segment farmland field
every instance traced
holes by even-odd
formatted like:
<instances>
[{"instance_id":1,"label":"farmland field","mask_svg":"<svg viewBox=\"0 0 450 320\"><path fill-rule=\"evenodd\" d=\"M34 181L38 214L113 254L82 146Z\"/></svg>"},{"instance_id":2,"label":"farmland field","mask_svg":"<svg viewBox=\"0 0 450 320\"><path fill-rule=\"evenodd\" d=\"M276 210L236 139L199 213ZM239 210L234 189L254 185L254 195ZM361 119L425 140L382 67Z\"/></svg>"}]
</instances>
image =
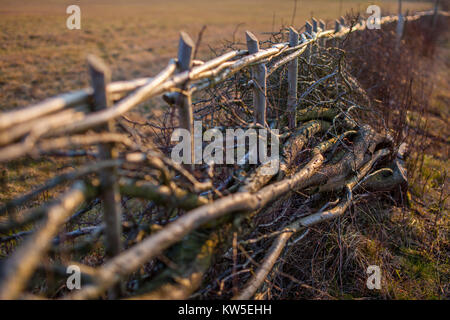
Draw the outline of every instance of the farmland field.
<instances>
[{"instance_id":1,"label":"farmland field","mask_svg":"<svg viewBox=\"0 0 450 320\"><path fill-rule=\"evenodd\" d=\"M81 7L81 30L67 30L66 25L66 9L73 1L46 0L42 1L20 0L0 0L0 110L6 110L27 105L64 91L76 89L88 84L85 60L87 53L94 53L105 59L113 69L113 79L127 79L151 75L161 69L170 58L176 56L178 32L184 29L195 40L202 27L206 26L199 52L199 59L213 55L211 48L223 48L225 41L243 42L245 30L250 30L263 40L268 36L260 33L275 31L286 25L302 26L311 15L329 22L351 10L364 12L369 4L380 4L383 14L397 11L397 1L320 0L312 1L299 0L294 11L295 0L274 1L268 0L129 0L85 0L75 2ZM404 1L404 10L419 10L432 8L430 3L417 1L413 2Z\"/></svg>"},{"instance_id":2,"label":"farmland field","mask_svg":"<svg viewBox=\"0 0 450 320\"><path fill-rule=\"evenodd\" d=\"M309 230L283 248L255 297L271 299L448 299L450 269L449 232L450 110L450 48L449 15L441 14L408 21L400 39L394 23L385 23L380 31L366 30L313 47L298 57L300 74L294 78L286 63L269 77L264 95L268 122L281 131L284 164L280 174L262 182L261 190L246 191L246 183L260 167L229 165L198 166L186 170L173 164L168 155L172 149L171 132L181 124L172 105L160 97L133 104L134 109L116 117L110 128L127 143L116 144L120 160L152 150L166 162L122 163L110 177L120 176L119 216L122 222L124 251L130 252L138 243L156 238L168 225L205 207L208 214L220 212L215 202L248 193L248 203L267 201L265 207L234 207L209 225L203 225L160 253L126 271L122 298L152 298L155 291L179 298L171 284L189 284L182 298L227 299L235 295L266 260L266 255L294 220L343 209L328 221L304 226ZM197 44L195 59L206 61L231 48L246 48L245 30L253 31L263 48L273 45L273 34L291 25L300 30L311 17L326 21L328 29L334 28L334 18L359 14L366 19L368 5L380 5L383 15L396 14L398 1L313 0L0 0L0 120L6 120L11 112L56 95L91 85L86 58L91 53L103 59L111 69L113 81L155 76L177 53L180 31L186 31ZM59 198L72 182L74 171L99 193L87 202L52 236L51 251L44 252L26 288L13 294L25 298L58 298L70 293L63 267L72 262L100 270L109 256L104 229L105 202L102 178L97 169L77 170L105 162L98 141L77 145L76 139L101 135L101 127L68 131L78 114L69 108L18 123L10 122L0 132L0 176L0 300L5 283L21 282L23 277L2 278L5 270L21 270L9 262L39 226L35 220L27 221L28 213ZM204 121L209 128L252 128L256 118L251 64L219 85L197 92L193 97L194 119ZM381 266L383 286L374 291L366 285L366 266ZM316 161L316 151L327 143L315 172L296 185L288 180ZM68 30L66 7L75 4L81 7L81 30ZM403 1L403 12L430 10L434 1ZM90 98L77 107L90 119L103 112L92 114L92 107L102 107ZM288 93L291 87L289 78L296 80L299 100L294 99L294 112L290 114ZM75 136L73 146L45 148L44 144ZM47 118L62 113L67 120L50 125ZM280 60L263 57L270 72ZM144 183L142 194L129 187L131 183ZM32 148L17 156L16 147ZM69 180L52 186L62 175ZM449 10L448 4L441 2L441 10ZM199 201L191 206L188 195ZM169 90L180 91L180 83ZM291 126L291 114L298 123ZM341 114L353 121L341 121ZM17 226L9 223L17 218Z\"/></svg>"}]
</instances>

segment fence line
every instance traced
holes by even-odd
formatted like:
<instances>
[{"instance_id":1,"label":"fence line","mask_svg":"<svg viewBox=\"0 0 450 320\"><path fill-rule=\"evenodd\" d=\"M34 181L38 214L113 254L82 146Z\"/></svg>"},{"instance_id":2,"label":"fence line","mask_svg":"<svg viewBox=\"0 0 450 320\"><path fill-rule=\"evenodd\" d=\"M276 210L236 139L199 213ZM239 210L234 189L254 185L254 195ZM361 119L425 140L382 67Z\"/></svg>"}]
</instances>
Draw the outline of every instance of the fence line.
<instances>
[{"instance_id":1,"label":"fence line","mask_svg":"<svg viewBox=\"0 0 450 320\"><path fill-rule=\"evenodd\" d=\"M73 298L94 298L117 283L120 277L135 271L138 267L177 241L203 223L216 219L231 211L257 209L288 190L312 174L324 160L322 153L331 145L322 145L315 150L314 157L305 167L292 177L266 187L255 193L244 192L220 199L210 204L200 197L179 190L175 192L175 201L192 201L192 208L202 205L168 225L165 229L121 254L120 193L124 190L119 186L117 170L120 161L117 157L117 144L122 143L129 146L133 144L113 131L113 121L141 103L153 97L164 94L166 99L179 107L180 127L192 132L193 118L191 99L193 93L217 85L243 69L250 67L252 72L254 123L266 127L266 80L281 66L288 64L288 103L289 125L291 129L296 127L296 116L299 99L297 90L298 70L298 57L307 50L314 50L318 44L324 45L326 41L341 38L352 32L365 30L367 26L363 20L352 26L346 26L342 16L335 24L334 30L325 30L325 22L313 19L312 24L306 21L305 32L301 33L289 27L289 41L272 45L266 49L261 49L254 33L246 32L247 50L234 50L206 62L193 60L194 43L187 34L181 32L178 59L170 61L166 67L154 77L137 79L129 81L109 82L110 70L95 57L88 58L92 87L61 95L23 109L6 112L0 115L0 162L10 161L26 155L35 154L73 144L99 144L101 163L110 162L100 169L93 170L100 173L100 184L97 192L103 200L106 235L106 253L110 260L97 272L100 282L73 295ZM19 275L16 269L19 260L34 247L29 243L25 248L12 254L6 265L7 275L0 284L0 298L17 298L23 290L27 280L36 266L37 260L20 270L21 281L14 283ZM197 191L212 187L203 185L192 176L189 170L170 162L152 150L144 153L127 154L126 160L133 162L147 161L153 167L163 171L164 164L175 169L192 182ZM380 24L415 20L435 13L430 11L404 17L400 16L382 17ZM146 197L153 195L171 197L166 189L143 185L147 193ZM41 230L36 236L48 242L58 233L57 227ZM76 207L72 206L57 209L64 212L64 219L57 222L59 227ZM101 131L87 140L78 134L89 129ZM0 208L0 212L4 212L22 202L14 202ZM279 58L267 71L267 63ZM41 247L40 253L46 251L48 247ZM118 295L117 291L110 294L111 298ZM89 194L83 184L83 193ZM82 195L77 203L88 196ZM14 142L21 138L23 142Z\"/></svg>"}]
</instances>

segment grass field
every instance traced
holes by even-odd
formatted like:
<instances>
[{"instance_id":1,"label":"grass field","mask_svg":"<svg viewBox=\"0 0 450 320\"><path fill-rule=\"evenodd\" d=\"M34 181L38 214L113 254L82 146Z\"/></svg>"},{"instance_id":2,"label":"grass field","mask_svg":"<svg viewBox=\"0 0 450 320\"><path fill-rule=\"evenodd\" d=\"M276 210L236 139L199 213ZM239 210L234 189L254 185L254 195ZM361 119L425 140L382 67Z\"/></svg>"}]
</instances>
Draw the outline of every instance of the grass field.
<instances>
[{"instance_id":1,"label":"grass field","mask_svg":"<svg viewBox=\"0 0 450 320\"><path fill-rule=\"evenodd\" d=\"M111 67L114 81L152 75L161 70L169 59L176 56L179 30L186 30L195 41L200 30L205 27L198 58L206 59L214 55L213 49L221 50L230 41L244 43L244 30L251 30L262 40L269 38L264 32L278 31L282 26L293 25L299 28L312 16L329 22L351 10L364 12L369 4L380 4L384 14L397 12L397 0L371 1L345 0L298 0L294 14L294 0L128 0L83 0L79 1L57 0L0 0L0 111L24 106L63 92L87 86L89 81L86 63L86 55L93 52L106 60ZM408 160L409 176L408 208L394 206L380 209L371 203L366 212L360 212L363 223L355 227L350 220L344 221L343 227L349 226L342 241L350 243L346 250L350 256L361 251L366 259L383 267L387 286L380 292L372 293L362 290L344 294L337 281L324 281L326 291L339 299L369 297L393 299L448 299L450 267L449 258L448 172L450 168L449 155L449 124L450 83L448 77L450 66L450 35L447 31L438 41L436 53L431 57L422 59L434 89L430 97L430 107L422 116L427 125L415 128L411 123L411 131L423 138L423 146L411 146L411 155ZM77 159L67 165L49 157L44 160L30 159L15 161L0 166L0 204L47 180L56 173L78 166ZM66 26L66 7L75 3L80 5L82 13L82 30L68 30ZM403 11L430 9L432 4L426 1L404 1ZM50 199L62 190L55 189L29 204L35 206ZM335 250L334 233L326 231ZM295 257L302 258L303 247L299 247ZM312 257L305 249L305 261L310 262ZM353 246L354 239L362 240Z\"/></svg>"},{"instance_id":2,"label":"grass field","mask_svg":"<svg viewBox=\"0 0 450 320\"><path fill-rule=\"evenodd\" d=\"M192 0L188 1L174 0L88 0L77 1L81 9L81 30L67 30L66 25L66 8L74 1L43 0L38 2L29 0L0 0L0 111L27 105L58 93L83 87L88 82L85 61L86 54L94 53L105 59L112 67L114 79L130 79L135 77L152 75L163 67L169 58L176 56L178 32L186 30L195 40L202 27L206 26L199 52L200 57L212 56L211 48L222 48L224 40L244 41L244 30L251 30L261 39L268 38L260 32L278 31L282 26L292 25L300 28L311 15L329 22L351 10L364 12L369 4L380 4L384 14L397 11L397 1L320 0L312 1L298 0L294 12L295 0L272 1L268 0ZM418 10L431 8L431 4L423 1L405 2L404 10Z\"/></svg>"}]
</instances>

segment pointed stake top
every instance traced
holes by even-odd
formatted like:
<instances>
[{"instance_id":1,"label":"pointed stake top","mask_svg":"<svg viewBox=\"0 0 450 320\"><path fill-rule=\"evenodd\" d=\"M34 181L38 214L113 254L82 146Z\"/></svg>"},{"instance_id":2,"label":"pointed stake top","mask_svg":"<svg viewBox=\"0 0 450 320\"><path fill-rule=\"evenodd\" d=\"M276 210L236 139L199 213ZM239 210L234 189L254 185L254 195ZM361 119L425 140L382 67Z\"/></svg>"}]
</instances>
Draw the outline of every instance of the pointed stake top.
<instances>
[{"instance_id":1,"label":"pointed stake top","mask_svg":"<svg viewBox=\"0 0 450 320\"><path fill-rule=\"evenodd\" d=\"M318 29L318 21L314 18L312 18L313 31L317 33Z\"/></svg>"},{"instance_id":2,"label":"pointed stake top","mask_svg":"<svg viewBox=\"0 0 450 320\"><path fill-rule=\"evenodd\" d=\"M250 54L251 54L255 53L259 51L259 44L258 40L255 35L251 32L250 31L246 31L246 37L247 47Z\"/></svg>"}]
</instances>

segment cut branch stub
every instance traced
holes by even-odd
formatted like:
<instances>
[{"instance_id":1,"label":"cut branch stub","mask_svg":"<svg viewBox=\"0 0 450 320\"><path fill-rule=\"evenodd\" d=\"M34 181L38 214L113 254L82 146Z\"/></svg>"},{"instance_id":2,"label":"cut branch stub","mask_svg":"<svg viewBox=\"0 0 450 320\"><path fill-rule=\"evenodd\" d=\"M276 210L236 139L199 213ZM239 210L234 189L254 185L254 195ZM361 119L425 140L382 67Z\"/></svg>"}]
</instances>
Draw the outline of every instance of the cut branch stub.
<instances>
[{"instance_id":1,"label":"cut branch stub","mask_svg":"<svg viewBox=\"0 0 450 320\"><path fill-rule=\"evenodd\" d=\"M298 88L297 84L298 78L298 57L289 63L288 68L288 100L287 104L288 110L288 116L289 128L292 129L296 127L296 116L297 94ZM289 27L289 46L294 47L298 45L299 41L299 34L293 27Z\"/></svg>"},{"instance_id":2,"label":"cut branch stub","mask_svg":"<svg viewBox=\"0 0 450 320\"><path fill-rule=\"evenodd\" d=\"M104 219L106 227L105 246L106 257L111 258L120 253L122 247L121 242L122 225L121 224L121 199L117 179L117 167L109 167L101 170L99 174L100 178L100 191L102 199ZM106 88L111 78L111 74L109 69L103 61L97 57L91 55L88 58L88 63L91 80L94 91L93 100L94 98L94 107L96 111L108 108L111 104L107 94ZM112 143L103 143L98 146L101 160L113 159L117 157L117 153ZM109 121L104 128L108 131L114 131L114 126L113 121ZM111 291L112 297L116 297L119 292L117 291Z\"/></svg>"},{"instance_id":3,"label":"cut branch stub","mask_svg":"<svg viewBox=\"0 0 450 320\"><path fill-rule=\"evenodd\" d=\"M317 33L318 31L318 21L314 18L312 18L312 26L313 32Z\"/></svg>"},{"instance_id":4,"label":"cut branch stub","mask_svg":"<svg viewBox=\"0 0 450 320\"><path fill-rule=\"evenodd\" d=\"M253 90L254 119L256 123L266 126L266 86L267 70L265 64L261 63L252 68L252 76L254 85ZM246 31L246 35L247 47L250 55L259 52L259 44L257 39L254 34L249 31Z\"/></svg>"}]
</instances>

